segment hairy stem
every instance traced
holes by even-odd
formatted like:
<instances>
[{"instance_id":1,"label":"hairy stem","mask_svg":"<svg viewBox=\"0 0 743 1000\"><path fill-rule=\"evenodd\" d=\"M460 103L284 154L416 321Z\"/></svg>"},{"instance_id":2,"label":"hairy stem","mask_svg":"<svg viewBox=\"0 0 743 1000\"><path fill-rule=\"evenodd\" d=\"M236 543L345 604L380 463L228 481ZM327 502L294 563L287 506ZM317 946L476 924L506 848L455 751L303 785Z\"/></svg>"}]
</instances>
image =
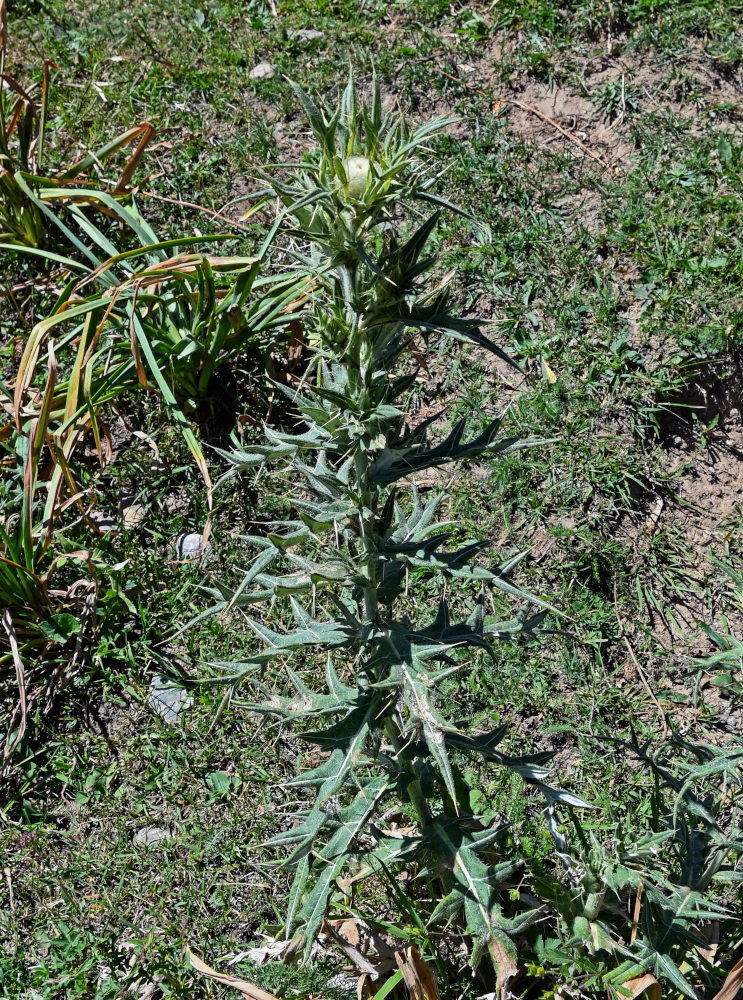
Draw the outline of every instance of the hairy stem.
<instances>
[{"instance_id":1,"label":"hairy stem","mask_svg":"<svg viewBox=\"0 0 743 1000\"><path fill-rule=\"evenodd\" d=\"M606 888L604 888L597 893L593 893L588 896L584 905L583 914L587 920L596 920L601 910L606 892Z\"/></svg>"},{"instance_id":2,"label":"hairy stem","mask_svg":"<svg viewBox=\"0 0 743 1000\"><path fill-rule=\"evenodd\" d=\"M432 814L412 762L407 756L402 736L395 718L387 718L384 723L384 731L394 750L398 759L405 767L412 779L407 789L410 800L416 812L421 827L427 826L432 820Z\"/></svg>"},{"instance_id":3,"label":"hairy stem","mask_svg":"<svg viewBox=\"0 0 743 1000\"><path fill-rule=\"evenodd\" d=\"M369 481L369 468L367 455L359 447L355 456L355 468L359 505L360 561L360 572L365 581L363 597L365 619L370 623L377 622L379 611L377 588L377 542L373 516L368 516L372 503L372 491ZM397 758L411 777L407 792L422 827L431 822L432 814L411 760L406 752L405 743L397 721L390 717L384 721L384 731L395 752Z\"/></svg>"}]
</instances>

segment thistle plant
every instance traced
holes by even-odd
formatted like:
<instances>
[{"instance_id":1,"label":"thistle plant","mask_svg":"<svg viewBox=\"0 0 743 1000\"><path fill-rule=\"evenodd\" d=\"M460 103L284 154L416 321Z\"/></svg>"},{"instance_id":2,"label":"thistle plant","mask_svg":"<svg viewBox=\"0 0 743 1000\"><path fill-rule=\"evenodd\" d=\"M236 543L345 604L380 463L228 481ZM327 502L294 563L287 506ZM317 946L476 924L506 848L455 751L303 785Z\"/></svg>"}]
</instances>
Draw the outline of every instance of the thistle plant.
<instances>
[{"instance_id":1,"label":"thistle plant","mask_svg":"<svg viewBox=\"0 0 743 1000\"><path fill-rule=\"evenodd\" d=\"M472 437L462 420L431 441L432 418L415 424L404 409L425 351L442 338L470 342L509 360L483 333L481 323L452 316L445 282L435 283L436 259L425 254L442 211L455 208L434 193L428 142L453 120L436 119L411 130L402 118L383 116L377 83L369 106L358 102L351 79L336 110L320 107L295 86L318 145L282 182L269 176L267 191L283 203L283 248L302 288L312 288L302 331L311 358L300 384L287 391L296 410L298 430L285 433L266 427L265 442L224 452L233 473L275 463L292 489L290 501L296 515L262 536L248 538L258 553L235 590L220 583L215 611L242 608L261 648L240 663L222 664L231 683L243 679L257 696L249 710L282 717L298 727L298 738L321 749L324 760L286 783L311 801L297 825L274 836L271 845L291 851L285 862L295 872L283 933L308 949L328 910L342 869L362 853L368 870L391 870L399 863L414 871L434 897L427 920L472 939L471 962L476 967L489 950L501 972L516 957L512 936L537 918L539 909L504 912L498 890L517 872L519 862L498 852L507 824L487 827L469 813L469 790L459 762L465 753L512 770L542 791L549 811L558 802L581 806L581 799L547 785L546 754L512 757L499 748L507 729L472 732L448 719L442 693L448 681L474 666L473 652L522 634L533 635L547 607L509 582L518 558L485 558L491 542L476 539L451 548L452 523L442 519L443 491L421 497L415 475L483 456L491 460L535 443L499 435L500 419ZM372 821L391 800L402 804L415 824L402 840ZM523 608L510 620L498 622L485 614L485 594L494 588L521 600ZM280 661L293 692L270 690L266 666ZM260 604L287 609L276 629L250 609ZM468 616L455 616L450 595L458 588L473 598ZM423 595L434 588L441 595L433 606ZM312 663L324 662L323 680Z\"/></svg>"}]
</instances>

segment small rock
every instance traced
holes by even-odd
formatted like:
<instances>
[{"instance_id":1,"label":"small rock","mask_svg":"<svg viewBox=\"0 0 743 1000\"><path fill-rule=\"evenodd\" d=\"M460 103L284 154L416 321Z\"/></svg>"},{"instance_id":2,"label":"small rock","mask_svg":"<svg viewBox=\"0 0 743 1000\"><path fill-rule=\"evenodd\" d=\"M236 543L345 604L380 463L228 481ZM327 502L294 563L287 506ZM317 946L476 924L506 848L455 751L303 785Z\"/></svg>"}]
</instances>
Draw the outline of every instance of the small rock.
<instances>
[{"instance_id":1,"label":"small rock","mask_svg":"<svg viewBox=\"0 0 743 1000\"><path fill-rule=\"evenodd\" d=\"M134 845L140 847L152 847L169 840L173 839L171 831L166 828L150 825L139 829L135 834L133 840Z\"/></svg>"},{"instance_id":2,"label":"small rock","mask_svg":"<svg viewBox=\"0 0 743 1000\"><path fill-rule=\"evenodd\" d=\"M198 560L202 557L203 547L203 536L199 533L183 533L176 538L175 543L175 559L186 562ZM211 546L207 545L207 553Z\"/></svg>"},{"instance_id":3,"label":"small rock","mask_svg":"<svg viewBox=\"0 0 743 1000\"><path fill-rule=\"evenodd\" d=\"M270 79L275 76L275 69L273 65L267 62L261 62L255 66L249 75L250 79L257 80Z\"/></svg>"},{"instance_id":4,"label":"small rock","mask_svg":"<svg viewBox=\"0 0 743 1000\"><path fill-rule=\"evenodd\" d=\"M148 697L148 702L151 708L156 712L167 722L175 722L183 712L193 704L193 698L183 689L156 674L151 681Z\"/></svg>"},{"instance_id":5,"label":"small rock","mask_svg":"<svg viewBox=\"0 0 743 1000\"><path fill-rule=\"evenodd\" d=\"M116 530L117 526L116 520L112 515L99 511L93 510L88 513L87 518L94 528L101 533L105 533Z\"/></svg>"},{"instance_id":6,"label":"small rock","mask_svg":"<svg viewBox=\"0 0 743 1000\"><path fill-rule=\"evenodd\" d=\"M123 527L129 529L136 527L144 520L146 513L145 509L143 505L135 502L136 503L122 503L119 508L119 514Z\"/></svg>"},{"instance_id":7,"label":"small rock","mask_svg":"<svg viewBox=\"0 0 743 1000\"><path fill-rule=\"evenodd\" d=\"M291 32L290 37L295 40L301 43L305 43L318 40L324 38L324 32L316 29L299 29Z\"/></svg>"},{"instance_id":8,"label":"small rock","mask_svg":"<svg viewBox=\"0 0 743 1000\"><path fill-rule=\"evenodd\" d=\"M674 436L671 442L674 447L684 450L686 449L686 442L684 438L680 436Z\"/></svg>"}]
</instances>

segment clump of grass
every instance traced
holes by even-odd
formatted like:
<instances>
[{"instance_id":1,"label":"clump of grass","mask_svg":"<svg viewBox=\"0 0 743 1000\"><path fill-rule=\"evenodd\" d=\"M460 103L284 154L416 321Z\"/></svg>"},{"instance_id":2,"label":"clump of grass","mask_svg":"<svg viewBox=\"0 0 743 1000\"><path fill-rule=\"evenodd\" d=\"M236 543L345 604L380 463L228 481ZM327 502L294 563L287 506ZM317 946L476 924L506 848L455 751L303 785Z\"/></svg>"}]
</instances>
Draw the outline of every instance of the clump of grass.
<instances>
[{"instance_id":1,"label":"clump of grass","mask_svg":"<svg viewBox=\"0 0 743 1000\"><path fill-rule=\"evenodd\" d=\"M16 422L5 425L0 436L0 458L3 470L2 500L3 510L0 526L0 605L3 609L0 636L0 685L2 697L0 769L4 775L37 705L45 708L55 693L80 669L80 638L93 622L95 579L89 552L59 546L51 556L55 526L60 510L60 492L65 472L70 473L65 458L65 434L59 438L59 459L50 473L42 452L49 449L49 422L56 381L56 360L51 352L46 383L35 417L25 421L18 410ZM64 562L83 566L83 578L69 585L58 579ZM42 486L42 475L50 476ZM39 499L46 492L43 504Z\"/></svg>"},{"instance_id":2,"label":"clump of grass","mask_svg":"<svg viewBox=\"0 0 743 1000\"><path fill-rule=\"evenodd\" d=\"M93 167L99 167L112 155L136 141L137 145L112 188L112 193L117 196L125 191L154 132L152 125L146 122L127 130L69 166L51 173L46 170L45 147L47 133L52 64L48 59L43 62L41 83L39 87L21 85L7 70L8 26L6 0L0 0L0 242L7 249L15 245L35 249L46 245L49 227L48 216L38 198L41 193L45 204L64 204L73 199L84 202L84 194L78 190L72 195L65 188L91 182L87 176Z\"/></svg>"}]
</instances>

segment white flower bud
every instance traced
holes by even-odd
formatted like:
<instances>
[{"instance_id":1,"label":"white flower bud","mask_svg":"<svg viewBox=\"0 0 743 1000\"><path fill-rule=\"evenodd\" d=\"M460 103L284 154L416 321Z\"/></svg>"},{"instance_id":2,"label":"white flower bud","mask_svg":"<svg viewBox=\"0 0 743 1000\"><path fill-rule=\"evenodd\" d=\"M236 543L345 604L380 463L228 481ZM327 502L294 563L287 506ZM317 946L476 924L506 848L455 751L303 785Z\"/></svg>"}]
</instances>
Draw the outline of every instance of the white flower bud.
<instances>
[{"instance_id":1,"label":"white flower bud","mask_svg":"<svg viewBox=\"0 0 743 1000\"><path fill-rule=\"evenodd\" d=\"M354 156L346 159L343 164L347 179L347 183L346 190L349 197L353 199L358 199L362 197L365 192L370 169L370 161L367 157Z\"/></svg>"}]
</instances>

